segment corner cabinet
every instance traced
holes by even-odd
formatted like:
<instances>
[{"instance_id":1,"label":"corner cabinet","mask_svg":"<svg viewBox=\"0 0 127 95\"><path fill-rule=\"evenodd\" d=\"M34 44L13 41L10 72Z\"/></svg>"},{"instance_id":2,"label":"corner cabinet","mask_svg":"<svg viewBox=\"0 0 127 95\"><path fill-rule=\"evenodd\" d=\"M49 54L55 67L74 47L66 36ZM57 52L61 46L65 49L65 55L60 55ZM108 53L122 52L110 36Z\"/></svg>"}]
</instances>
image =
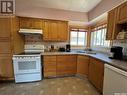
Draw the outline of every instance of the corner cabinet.
<instances>
[{"instance_id":1,"label":"corner cabinet","mask_svg":"<svg viewBox=\"0 0 127 95\"><path fill-rule=\"evenodd\" d=\"M122 31L125 26L126 29L126 26L125 22L126 24L127 22L127 0L126 2L122 4L108 12L108 17L107 30L106 39L109 40L116 40L116 38L118 34L118 33ZM125 25L123 25L124 23L125 24Z\"/></svg>"},{"instance_id":2,"label":"corner cabinet","mask_svg":"<svg viewBox=\"0 0 127 95\"><path fill-rule=\"evenodd\" d=\"M101 61L97 59L91 58L90 57L89 71L88 78L93 85L101 92L103 91L103 85L104 71L104 62Z\"/></svg>"},{"instance_id":3,"label":"corner cabinet","mask_svg":"<svg viewBox=\"0 0 127 95\"><path fill-rule=\"evenodd\" d=\"M44 20L43 35L43 40L46 41L62 41L60 42L64 41L63 42L68 40L68 22L67 21L63 21L49 20Z\"/></svg>"}]
</instances>

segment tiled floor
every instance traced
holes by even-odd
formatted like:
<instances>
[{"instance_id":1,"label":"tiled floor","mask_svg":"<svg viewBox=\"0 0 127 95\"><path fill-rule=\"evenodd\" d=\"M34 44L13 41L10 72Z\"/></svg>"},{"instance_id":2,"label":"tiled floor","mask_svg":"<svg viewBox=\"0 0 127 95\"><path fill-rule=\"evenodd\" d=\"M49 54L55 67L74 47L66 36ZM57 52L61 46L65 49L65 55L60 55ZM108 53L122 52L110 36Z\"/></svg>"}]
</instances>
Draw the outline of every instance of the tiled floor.
<instances>
[{"instance_id":1,"label":"tiled floor","mask_svg":"<svg viewBox=\"0 0 127 95\"><path fill-rule=\"evenodd\" d=\"M12 83L6 83L6 84L4 83L0 84L0 95L100 95L93 86L89 83L87 79L82 79L75 77L66 77L64 78L59 78L49 79L45 79L39 82L27 83L18 84Z\"/></svg>"}]
</instances>

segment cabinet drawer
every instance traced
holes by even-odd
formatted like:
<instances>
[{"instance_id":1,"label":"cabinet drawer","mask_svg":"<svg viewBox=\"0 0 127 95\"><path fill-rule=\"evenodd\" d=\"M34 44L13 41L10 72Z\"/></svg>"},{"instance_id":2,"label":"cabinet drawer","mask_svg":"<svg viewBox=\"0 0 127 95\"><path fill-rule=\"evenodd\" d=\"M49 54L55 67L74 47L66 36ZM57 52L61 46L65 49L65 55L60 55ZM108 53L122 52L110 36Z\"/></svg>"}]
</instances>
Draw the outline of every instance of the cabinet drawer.
<instances>
[{"instance_id":1,"label":"cabinet drawer","mask_svg":"<svg viewBox=\"0 0 127 95\"><path fill-rule=\"evenodd\" d=\"M56 56L44 56L44 62L56 62Z\"/></svg>"}]
</instances>

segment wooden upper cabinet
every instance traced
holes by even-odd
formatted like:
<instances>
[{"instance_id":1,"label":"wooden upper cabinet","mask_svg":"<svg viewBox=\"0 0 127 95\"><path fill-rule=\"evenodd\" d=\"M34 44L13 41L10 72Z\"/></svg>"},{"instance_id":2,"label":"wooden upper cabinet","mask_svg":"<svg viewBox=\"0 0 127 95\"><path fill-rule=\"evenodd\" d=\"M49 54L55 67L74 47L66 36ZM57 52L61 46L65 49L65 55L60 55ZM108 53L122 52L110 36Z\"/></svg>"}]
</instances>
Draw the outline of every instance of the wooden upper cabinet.
<instances>
[{"instance_id":1,"label":"wooden upper cabinet","mask_svg":"<svg viewBox=\"0 0 127 95\"><path fill-rule=\"evenodd\" d=\"M58 28L58 22L56 21L50 21L50 26L49 37L51 41L57 41Z\"/></svg>"},{"instance_id":2,"label":"wooden upper cabinet","mask_svg":"<svg viewBox=\"0 0 127 95\"><path fill-rule=\"evenodd\" d=\"M64 22L60 21L58 23L58 41L67 41L68 39L68 32L69 34L68 29L68 22Z\"/></svg>"},{"instance_id":3,"label":"wooden upper cabinet","mask_svg":"<svg viewBox=\"0 0 127 95\"><path fill-rule=\"evenodd\" d=\"M43 23L41 19L33 18L24 17L20 17L20 28L27 29L42 29L42 23Z\"/></svg>"},{"instance_id":4,"label":"wooden upper cabinet","mask_svg":"<svg viewBox=\"0 0 127 95\"><path fill-rule=\"evenodd\" d=\"M101 61L97 59L91 58L90 57L89 71L88 77L92 84L101 92L103 91L103 84L104 70L104 63Z\"/></svg>"},{"instance_id":5,"label":"wooden upper cabinet","mask_svg":"<svg viewBox=\"0 0 127 95\"><path fill-rule=\"evenodd\" d=\"M11 19L9 18L0 18L0 40L3 40L1 38L5 39L4 38L6 39L11 37L11 31L10 33L11 29L11 24L10 26L11 22Z\"/></svg>"},{"instance_id":6,"label":"wooden upper cabinet","mask_svg":"<svg viewBox=\"0 0 127 95\"><path fill-rule=\"evenodd\" d=\"M88 69L89 61L89 57L88 56L84 56L78 55L77 60L77 74L85 76L88 76Z\"/></svg>"},{"instance_id":7,"label":"wooden upper cabinet","mask_svg":"<svg viewBox=\"0 0 127 95\"><path fill-rule=\"evenodd\" d=\"M117 18L117 10L118 12L117 8L114 9L108 12L108 17L107 30L106 39L109 40L114 40L116 38L117 32L116 28L117 26L116 22Z\"/></svg>"},{"instance_id":8,"label":"wooden upper cabinet","mask_svg":"<svg viewBox=\"0 0 127 95\"><path fill-rule=\"evenodd\" d=\"M62 21L48 20L44 20L43 36L43 40L46 41L67 41L68 35L68 23L66 21Z\"/></svg>"},{"instance_id":9,"label":"wooden upper cabinet","mask_svg":"<svg viewBox=\"0 0 127 95\"><path fill-rule=\"evenodd\" d=\"M118 14L119 12L118 19L118 23L122 23L127 22L127 2L124 3L118 7Z\"/></svg>"}]
</instances>

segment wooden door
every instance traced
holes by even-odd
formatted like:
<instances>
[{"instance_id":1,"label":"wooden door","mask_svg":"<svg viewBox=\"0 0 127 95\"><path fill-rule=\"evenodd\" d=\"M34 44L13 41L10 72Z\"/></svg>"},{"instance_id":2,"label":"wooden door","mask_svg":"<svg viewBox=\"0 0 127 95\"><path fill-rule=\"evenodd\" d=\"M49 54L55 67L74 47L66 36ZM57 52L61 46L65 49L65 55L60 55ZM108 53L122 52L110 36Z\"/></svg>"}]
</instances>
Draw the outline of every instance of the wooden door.
<instances>
[{"instance_id":1,"label":"wooden door","mask_svg":"<svg viewBox=\"0 0 127 95\"><path fill-rule=\"evenodd\" d=\"M42 29L42 23L43 23L41 19L37 19L35 18L30 20L32 20L32 28L35 29Z\"/></svg>"},{"instance_id":2,"label":"wooden door","mask_svg":"<svg viewBox=\"0 0 127 95\"><path fill-rule=\"evenodd\" d=\"M43 61L44 65L44 77L55 77L56 75L56 56L44 56L44 63Z\"/></svg>"},{"instance_id":3,"label":"wooden door","mask_svg":"<svg viewBox=\"0 0 127 95\"><path fill-rule=\"evenodd\" d=\"M103 90L103 84L104 70L104 63L102 61L96 60L95 68L95 72L96 78L95 85L100 92L104 91Z\"/></svg>"},{"instance_id":4,"label":"wooden door","mask_svg":"<svg viewBox=\"0 0 127 95\"><path fill-rule=\"evenodd\" d=\"M95 64L93 60L91 59L90 58L89 69L88 78L92 84L95 84L96 77L95 72Z\"/></svg>"},{"instance_id":5,"label":"wooden door","mask_svg":"<svg viewBox=\"0 0 127 95\"><path fill-rule=\"evenodd\" d=\"M127 2L125 2L125 3L119 6L118 9L119 16L118 17L118 23L122 23L127 22Z\"/></svg>"},{"instance_id":6,"label":"wooden door","mask_svg":"<svg viewBox=\"0 0 127 95\"><path fill-rule=\"evenodd\" d=\"M76 74L77 68L77 56L75 55L63 55L61 56L57 56L57 76L61 76L68 75Z\"/></svg>"},{"instance_id":7,"label":"wooden door","mask_svg":"<svg viewBox=\"0 0 127 95\"><path fill-rule=\"evenodd\" d=\"M88 69L89 61L89 57L87 56L83 56L79 55L77 58L77 74L85 76L88 76Z\"/></svg>"},{"instance_id":8,"label":"wooden door","mask_svg":"<svg viewBox=\"0 0 127 95\"><path fill-rule=\"evenodd\" d=\"M8 55L4 56L1 56L0 54L0 76L8 78L13 78L14 76L13 71L12 58L12 57Z\"/></svg>"},{"instance_id":9,"label":"wooden door","mask_svg":"<svg viewBox=\"0 0 127 95\"><path fill-rule=\"evenodd\" d=\"M11 49L12 51L11 46L11 29L12 31L11 26L12 19L9 17L7 18L0 18L0 54L7 54L11 53Z\"/></svg>"},{"instance_id":10,"label":"wooden door","mask_svg":"<svg viewBox=\"0 0 127 95\"><path fill-rule=\"evenodd\" d=\"M101 61L97 59L92 58L90 59L89 70L89 79L92 84L101 92L103 91L103 84L104 70L104 63Z\"/></svg>"},{"instance_id":11,"label":"wooden door","mask_svg":"<svg viewBox=\"0 0 127 95\"><path fill-rule=\"evenodd\" d=\"M46 41L50 40L49 37L50 26L50 22L46 20L44 21L43 34L43 40Z\"/></svg>"},{"instance_id":12,"label":"wooden door","mask_svg":"<svg viewBox=\"0 0 127 95\"><path fill-rule=\"evenodd\" d=\"M68 39L68 22L60 21L59 20L58 27L58 41L67 41Z\"/></svg>"},{"instance_id":13,"label":"wooden door","mask_svg":"<svg viewBox=\"0 0 127 95\"><path fill-rule=\"evenodd\" d=\"M20 28L27 29L42 29L42 20L37 18L32 18L24 17L20 17Z\"/></svg>"},{"instance_id":14,"label":"wooden door","mask_svg":"<svg viewBox=\"0 0 127 95\"><path fill-rule=\"evenodd\" d=\"M108 17L107 30L106 39L108 40L112 40L116 39L117 33L116 27L117 27L116 21L117 19L117 13L118 11L116 7L115 9L114 9L109 12L108 13Z\"/></svg>"},{"instance_id":15,"label":"wooden door","mask_svg":"<svg viewBox=\"0 0 127 95\"><path fill-rule=\"evenodd\" d=\"M30 29L32 26L32 20L30 18L24 17L20 17L20 28L26 29Z\"/></svg>"},{"instance_id":16,"label":"wooden door","mask_svg":"<svg viewBox=\"0 0 127 95\"><path fill-rule=\"evenodd\" d=\"M51 41L57 41L57 37L58 29L58 22L56 21L50 21L50 28L49 35L49 39L51 39Z\"/></svg>"}]
</instances>

